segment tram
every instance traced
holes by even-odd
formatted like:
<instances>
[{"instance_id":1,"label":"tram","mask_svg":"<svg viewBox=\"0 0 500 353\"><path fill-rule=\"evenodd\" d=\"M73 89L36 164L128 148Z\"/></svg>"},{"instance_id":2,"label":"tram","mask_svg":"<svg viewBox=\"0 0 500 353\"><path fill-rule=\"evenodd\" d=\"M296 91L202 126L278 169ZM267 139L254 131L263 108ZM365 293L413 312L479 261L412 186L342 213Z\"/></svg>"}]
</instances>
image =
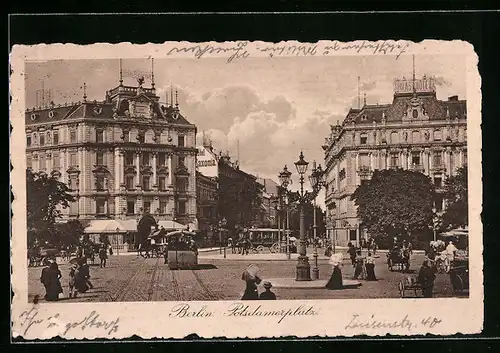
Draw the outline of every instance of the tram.
<instances>
[{"instance_id":1,"label":"tram","mask_svg":"<svg viewBox=\"0 0 500 353\"><path fill-rule=\"evenodd\" d=\"M274 228L249 228L248 231L248 239L251 244L251 248L252 252L261 253L266 251L266 248L270 253L286 252L287 239L291 234L290 230L285 231L286 234L281 230ZM289 246L292 247L292 241L291 241L293 237L289 237ZM280 234L282 238L280 240Z\"/></svg>"},{"instance_id":2,"label":"tram","mask_svg":"<svg viewBox=\"0 0 500 353\"><path fill-rule=\"evenodd\" d=\"M198 264L198 252L194 237L196 233L184 230L170 232L165 235L167 242L165 256L165 262L171 270L184 269L194 269Z\"/></svg>"}]
</instances>

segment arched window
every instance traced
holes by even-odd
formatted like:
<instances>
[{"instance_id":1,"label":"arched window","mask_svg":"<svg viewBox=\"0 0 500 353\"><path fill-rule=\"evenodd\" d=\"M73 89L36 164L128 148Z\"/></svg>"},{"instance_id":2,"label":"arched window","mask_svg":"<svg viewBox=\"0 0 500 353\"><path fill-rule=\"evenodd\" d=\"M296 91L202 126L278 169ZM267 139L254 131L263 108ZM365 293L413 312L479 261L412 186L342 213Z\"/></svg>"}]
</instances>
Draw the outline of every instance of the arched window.
<instances>
[{"instance_id":1,"label":"arched window","mask_svg":"<svg viewBox=\"0 0 500 353\"><path fill-rule=\"evenodd\" d=\"M360 144L362 145L366 145L368 141L368 137L367 133L361 133L360 138Z\"/></svg>"},{"instance_id":2,"label":"arched window","mask_svg":"<svg viewBox=\"0 0 500 353\"><path fill-rule=\"evenodd\" d=\"M420 131L413 131L412 134L412 142L415 143L419 143L420 141Z\"/></svg>"},{"instance_id":3,"label":"arched window","mask_svg":"<svg viewBox=\"0 0 500 353\"><path fill-rule=\"evenodd\" d=\"M433 137L434 141L441 141L442 139L442 131L438 129L436 129L435 131L434 129Z\"/></svg>"},{"instance_id":4,"label":"arched window","mask_svg":"<svg viewBox=\"0 0 500 353\"><path fill-rule=\"evenodd\" d=\"M394 131L393 131L390 136L390 140L392 144L396 144L399 143L399 137L398 132Z\"/></svg>"}]
</instances>

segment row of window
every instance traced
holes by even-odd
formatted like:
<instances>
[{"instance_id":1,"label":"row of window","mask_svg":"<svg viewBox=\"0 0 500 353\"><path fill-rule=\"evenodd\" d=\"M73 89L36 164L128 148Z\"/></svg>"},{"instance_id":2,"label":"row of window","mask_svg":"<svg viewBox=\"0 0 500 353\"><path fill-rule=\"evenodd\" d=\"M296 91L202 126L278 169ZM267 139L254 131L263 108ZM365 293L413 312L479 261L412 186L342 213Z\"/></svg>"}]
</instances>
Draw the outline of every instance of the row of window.
<instances>
[{"instance_id":1,"label":"row of window","mask_svg":"<svg viewBox=\"0 0 500 353\"><path fill-rule=\"evenodd\" d=\"M140 164L146 166L151 166L152 162L152 154L148 152L142 152L140 159ZM135 152L131 151L125 151L125 166L133 166L135 163ZM157 167L162 167L167 166L168 157L166 153L158 153L157 162ZM185 165L185 156L177 156L177 160L179 165Z\"/></svg>"},{"instance_id":2,"label":"row of window","mask_svg":"<svg viewBox=\"0 0 500 353\"><path fill-rule=\"evenodd\" d=\"M96 215L104 215L108 214L107 205L107 200L104 198L96 198ZM127 203L126 213L129 215L132 215L136 213L136 201L132 200L128 200ZM181 200L177 202L177 215L181 215L181 216L186 214L186 201ZM161 214L168 214L168 200L160 200L159 207L157 211ZM150 213L152 212L151 207L151 201L143 201L143 211ZM74 206L72 209L70 205L70 215L72 215L72 211L74 211Z\"/></svg>"},{"instance_id":3,"label":"row of window","mask_svg":"<svg viewBox=\"0 0 500 353\"><path fill-rule=\"evenodd\" d=\"M96 165L107 165L106 157L106 153L102 151L96 151ZM167 157L166 153L158 153L157 167L162 167L167 166ZM147 152L143 152L141 156L142 165L151 166L151 154ZM69 160L70 166L75 166L79 165L78 158L78 154L75 152L71 152L69 155ZM125 163L128 167L134 165L134 152L126 152ZM54 169L60 168L60 158L59 153L55 152L52 154L53 168ZM39 162L39 169L46 169L46 164L47 156L44 154L39 154L38 158ZM185 165L185 156L177 156L179 165ZM27 164L28 168L32 168L32 156L27 156Z\"/></svg>"},{"instance_id":4,"label":"row of window","mask_svg":"<svg viewBox=\"0 0 500 353\"><path fill-rule=\"evenodd\" d=\"M411 134L411 141L414 143L418 143L422 141L422 136L420 131L413 131ZM399 132L393 131L390 135L390 144L396 144L400 143L400 136ZM437 129L432 132L432 141L443 141L442 130ZM360 144L364 145L368 144L368 133L360 133ZM402 142L408 142L410 139L408 132L403 132L402 138ZM424 137L424 141L427 141L431 140L431 132L425 131L423 135ZM376 134L374 131L374 141Z\"/></svg>"},{"instance_id":5,"label":"row of window","mask_svg":"<svg viewBox=\"0 0 500 353\"><path fill-rule=\"evenodd\" d=\"M35 146L58 145L59 143L59 133L58 129L53 131L41 132L39 133L35 132L26 136L27 147ZM105 130L96 130L96 143L105 143ZM77 130L70 130L70 143L77 143ZM185 147L185 136L179 134L177 144L178 147ZM144 134L138 134L138 143L145 143L145 138ZM130 137L129 133L125 133L123 138L125 142L130 142Z\"/></svg>"}]
</instances>

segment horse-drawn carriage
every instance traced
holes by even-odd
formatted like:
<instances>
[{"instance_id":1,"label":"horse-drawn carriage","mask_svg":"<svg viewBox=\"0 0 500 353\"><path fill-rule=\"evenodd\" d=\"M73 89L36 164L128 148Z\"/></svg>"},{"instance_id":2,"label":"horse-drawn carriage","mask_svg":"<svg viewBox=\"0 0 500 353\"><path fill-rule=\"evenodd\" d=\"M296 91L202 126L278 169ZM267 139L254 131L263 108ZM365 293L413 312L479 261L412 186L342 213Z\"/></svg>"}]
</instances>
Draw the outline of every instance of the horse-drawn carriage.
<instances>
[{"instance_id":1,"label":"horse-drawn carriage","mask_svg":"<svg viewBox=\"0 0 500 353\"><path fill-rule=\"evenodd\" d=\"M57 249L53 248L47 248L33 247L28 252L28 267L38 267L44 265L46 265L49 260L55 260L58 253Z\"/></svg>"},{"instance_id":2,"label":"horse-drawn carriage","mask_svg":"<svg viewBox=\"0 0 500 353\"><path fill-rule=\"evenodd\" d=\"M469 290L469 265L468 254L465 252L457 251L454 259L451 263L449 270L450 279L452 286L453 292L456 294L464 292Z\"/></svg>"},{"instance_id":3,"label":"horse-drawn carriage","mask_svg":"<svg viewBox=\"0 0 500 353\"><path fill-rule=\"evenodd\" d=\"M396 270L408 272L410 267L410 262L411 250L407 248L403 247L392 247L387 254L387 265L389 270L392 271Z\"/></svg>"}]
</instances>

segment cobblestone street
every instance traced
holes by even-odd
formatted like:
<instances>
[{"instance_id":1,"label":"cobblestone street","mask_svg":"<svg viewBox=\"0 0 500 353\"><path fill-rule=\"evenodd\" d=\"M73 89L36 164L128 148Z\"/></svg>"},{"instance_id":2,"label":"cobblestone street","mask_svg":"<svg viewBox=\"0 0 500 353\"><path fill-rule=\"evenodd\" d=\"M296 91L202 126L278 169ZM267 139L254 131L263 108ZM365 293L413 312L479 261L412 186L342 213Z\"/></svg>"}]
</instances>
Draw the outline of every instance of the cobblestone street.
<instances>
[{"instance_id":1,"label":"cobblestone street","mask_svg":"<svg viewBox=\"0 0 500 353\"><path fill-rule=\"evenodd\" d=\"M242 272L250 262L259 265L261 278L295 277L295 260L274 261L258 261L206 259L201 253L197 270L169 270L162 259L138 257L135 255L111 256L105 269L101 269L97 263L91 266L91 278L94 288L74 299L68 299L68 279L69 265L61 262L63 293L60 300L64 302L149 301L172 301L195 300L199 301L218 300L240 300L245 285L241 278ZM385 263L385 255L381 254L377 261L376 268L377 282L361 281L362 285L357 288L332 291L325 289L312 289L272 288L279 299L388 298L399 298L398 282L409 274L390 272ZM29 288L29 302L33 301L36 295L43 299L44 289L39 280L42 268L28 268ZM434 289L434 297L453 297L449 275L438 273ZM319 265L321 279L328 279L331 273L331 267L326 260L320 260ZM423 260L423 255L412 255L411 270L416 275ZM352 278L353 269L346 258L342 270L344 278ZM310 256L311 266L313 260Z\"/></svg>"}]
</instances>

